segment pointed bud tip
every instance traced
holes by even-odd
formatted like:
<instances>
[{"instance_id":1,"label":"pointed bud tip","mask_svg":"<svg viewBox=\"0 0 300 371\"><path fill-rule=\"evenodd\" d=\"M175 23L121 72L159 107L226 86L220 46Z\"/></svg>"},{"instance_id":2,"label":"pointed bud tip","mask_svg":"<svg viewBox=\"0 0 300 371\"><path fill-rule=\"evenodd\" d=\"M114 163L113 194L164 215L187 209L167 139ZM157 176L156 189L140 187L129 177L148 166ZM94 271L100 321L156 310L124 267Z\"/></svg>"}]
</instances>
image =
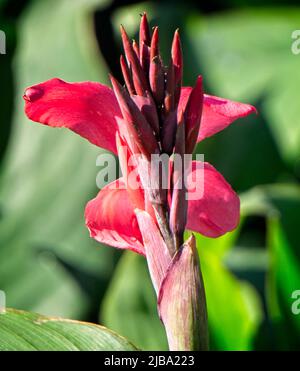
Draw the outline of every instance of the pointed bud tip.
<instances>
[{"instance_id":1,"label":"pointed bud tip","mask_svg":"<svg viewBox=\"0 0 300 371\"><path fill-rule=\"evenodd\" d=\"M135 52L138 59L139 59L139 46L137 42L136 43L135 39L133 39L132 44L133 49Z\"/></svg>"},{"instance_id":2,"label":"pointed bud tip","mask_svg":"<svg viewBox=\"0 0 300 371\"><path fill-rule=\"evenodd\" d=\"M158 29L157 25L154 29L151 41L150 54L150 59L153 60L153 58L159 55L159 36Z\"/></svg>"},{"instance_id":3,"label":"pointed bud tip","mask_svg":"<svg viewBox=\"0 0 300 371\"><path fill-rule=\"evenodd\" d=\"M182 50L180 37L179 32L179 30L177 29L174 34L174 35L172 43L172 47L171 51L173 63L177 66L181 68L182 68L182 62L183 64L182 57Z\"/></svg>"},{"instance_id":4,"label":"pointed bud tip","mask_svg":"<svg viewBox=\"0 0 300 371\"><path fill-rule=\"evenodd\" d=\"M203 100L203 79L202 75L199 75L196 80L196 82L194 87L192 91L192 94L191 99L194 95L194 100L195 100L194 104L199 104L200 101Z\"/></svg>"},{"instance_id":5,"label":"pointed bud tip","mask_svg":"<svg viewBox=\"0 0 300 371\"><path fill-rule=\"evenodd\" d=\"M120 30L121 36L124 42L124 39L128 41L129 41L129 38L125 29L123 25L121 23L120 27Z\"/></svg>"},{"instance_id":6,"label":"pointed bud tip","mask_svg":"<svg viewBox=\"0 0 300 371\"><path fill-rule=\"evenodd\" d=\"M193 248L197 247L196 246L196 241L195 237L193 233L192 232L190 236L184 243L184 245L187 245Z\"/></svg>"},{"instance_id":7,"label":"pointed bud tip","mask_svg":"<svg viewBox=\"0 0 300 371\"><path fill-rule=\"evenodd\" d=\"M200 83L202 84L203 82L203 76L202 75L198 75L197 79L197 83L201 84Z\"/></svg>"},{"instance_id":8,"label":"pointed bud tip","mask_svg":"<svg viewBox=\"0 0 300 371\"><path fill-rule=\"evenodd\" d=\"M141 47L143 42L149 46L150 44L151 38L149 26L146 14L146 12L145 12L142 14L141 15L140 30L139 35L139 39L140 47Z\"/></svg>"},{"instance_id":9,"label":"pointed bud tip","mask_svg":"<svg viewBox=\"0 0 300 371\"><path fill-rule=\"evenodd\" d=\"M174 33L173 41L172 45L174 49L174 46L181 46L181 42L180 37L179 29L176 29Z\"/></svg>"},{"instance_id":10,"label":"pointed bud tip","mask_svg":"<svg viewBox=\"0 0 300 371\"><path fill-rule=\"evenodd\" d=\"M140 14L141 18L141 24L145 26L148 26L148 21L146 12L145 11Z\"/></svg>"},{"instance_id":11,"label":"pointed bud tip","mask_svg":"<svg viewBox=\"0 0 300 371\"><path fill-rule=\"evenodd\" d=\"M109 77L114 90L119 90L123 87L122 86L119 82L113 75L109 73Z\"/></svg>"},{"instance_id":12,"label":"pointed bud tip","mask_svg":"<svg viewBox=\"0 0 300 371\"><path fill-rule=\"evenodd\" d=\"M157 25L153 30L153 32L151 42L151 48L156 47L158 46L159 38L159 30Z\"/></svg>"}]
</instances>

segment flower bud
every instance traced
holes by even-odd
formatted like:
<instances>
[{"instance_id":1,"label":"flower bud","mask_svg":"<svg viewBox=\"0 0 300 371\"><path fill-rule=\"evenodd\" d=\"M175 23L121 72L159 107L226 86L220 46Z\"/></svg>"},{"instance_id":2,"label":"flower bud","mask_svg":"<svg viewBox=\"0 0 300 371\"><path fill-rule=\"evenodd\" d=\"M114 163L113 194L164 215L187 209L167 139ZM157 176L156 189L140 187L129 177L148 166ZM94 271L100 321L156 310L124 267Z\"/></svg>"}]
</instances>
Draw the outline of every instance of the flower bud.
<instances>
[{"instance_id":1,"label":"flower bud","mask_svg":"<svg viewBox=\"0 0 300 371\"><path fill-rule=\"evenodd\" d=\"M194 236L192 235L183 245L172 260L165 277L161 284L158 299L158 307L161 319L165 327L168 339L170 351L185 351L208 350L208 339L207 316L203 279L201 274L198 253L196 249Z\"/></svg>"},{"instance_id":2,"label":"flower bud","mask_svg":"<svg viewBox=\"0 0 300 371\"><path fill-rule=\"evenodd\" d=\"M156 139L154 135L151 127L135 103L129 95L127 91L121 86L115 78L111 76L111 80L116 97L126 125L126 129L130 135L136 143L140 150L139 152L143 153L146 157L150 159L151 154L159 152L159 147ZM124 127L119 131L124 132Z\"/></svg>"},{"instance_id":3,"label":"flower bud","mask_svg":"<svg viewBox=\"0 0 300 371\"><path fill-rule=\"evenodd\" d=\"M128 63L131 67L133 72L133 81L136 92L139 95L145 95L146 91L149 91L149 85L145 76L145 74L140 64L140 62L124 28L121 25L121 33L123 44L125 55Z\"/></svg>"}]
</instances>

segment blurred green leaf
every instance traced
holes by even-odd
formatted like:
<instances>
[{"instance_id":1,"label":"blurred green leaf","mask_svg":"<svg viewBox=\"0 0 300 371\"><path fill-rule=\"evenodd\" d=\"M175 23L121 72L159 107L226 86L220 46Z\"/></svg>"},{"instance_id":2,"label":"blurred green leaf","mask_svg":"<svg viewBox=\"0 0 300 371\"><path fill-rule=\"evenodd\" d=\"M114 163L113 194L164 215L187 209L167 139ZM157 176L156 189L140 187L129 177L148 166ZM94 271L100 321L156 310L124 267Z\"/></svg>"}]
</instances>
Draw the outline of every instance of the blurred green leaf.
<instances>
[{"instance_id":1,"label":"blurred green leaf","mask_svg":"<svg viewBox=\"0 0 300 371\"><path fill-rule=\"evenodd\" d=\"M84 209L86 202L96 194L95 178L97 169L95 165L96 157L101 151L82 139L65 130L55 130L31 122L24 116L22 95L25 87L53 77L59 77L70 81L90 80L107 81L107 70L99 53L93 32L92 11L96 6L102 6L107 2L100 0L79 1L57 0L34 1L24 14L19 29L19 46L15 61L15 77L17 82L13 131L6 155L0 186L0 288L7 293L8 306L71 318L81 318L91 311L89 293L84 287L87 276L98 282L96 295L99 299L113 268L114 261L112 249L102 248L90 239L84 224Z\"/></svg>"},{"instance_id":2,"label":"blurred green leaf","mask_svg":"<svg viewBox=\"0 0 300 371\"><path fill-rule=\"evenodd\" d=\"M249 264L254 262L257 263L258 254L252 250L237 249L238 238L243 228L243 223L247 216L250 206L242 202L242 216L239 228L216 239L208 238L196 233L196 236L207 297L208 315L209 319L211 342L212 348L218 350L249 350L254 349L254 340L263 319L262 304L257 292L254 287L245 280L238 279L228 268L233 266L233 259L238 259L242 252L244 256L247 251L248 261L243 258L242 262L249 268ZM257 201L258 197L253 195L249 201L254 208L254 201ZM252 261L248 260L251 255ZM255 210L258 210L257 205Z\"/></svg>"},{"instance_id":3,"label":"blurred green leaf","mask_svg":"<svg viewBox=\"0 0 300 371\"><path fill-rule=\"evenodd\" d=\"M15 309L8 309L0 314L0 350L11 351L30 351L34 350L47 351L89 351L93 350L120 351L132 351L137 350L130 342L111 331L103 327L89 323L75 321L58 318L51 318L32 313L14 310Z\"/></svg>"},{"instance_id":4,"label":"blurred green leaf","mask_svg":"<svg viewBox=\"0 0 300 371\"><path fill-rule=\"evenodd\" d=\"M268 283L268 302L271 317L276 327L276 344L278 349L295 350L299 350L300 340L300 315L292 312L292 304L297 299L292 297L293 293L300 289L300 256L298 232L300 216L300 188L289 186L289 193L285 194L270 192L269 196L278 213L268 219L268 241L270 249L271 259L271 264Z\"/></svg>"},{"instance_id":5,"label":"blurred green leaf","mask_svg":"<svg viewBox=\"0 0 300 371\"><path fill-rule=\"evenodd\" d=\"M266 331L258 339L264 348L268 347L279 350L298 350L300 342L300 316L292 312L292 305L296 298L292 298L293 292L299 290L300 284L300 261L299 238L298 234L300 215L300 189L299 185L285 184L274 185L258 187L246 193L242 197L242 203L244 210L251 214L264 213L267 221L267 242L270 261L267 275L266 290L266 300L268 311L269 322L264 323L264 327L268 326L269 338L269 343L264 342L266 338Z\"/></svg>"},{"instance_id":6,"label":"blurred green leaf","mask_svg":"<svg viewBox=\"0 0 300 371\"><path fill-rule=\"evenodd\" d=\"M250 9L219 14L204 18L191 17L189 24L189 33L191 42L196 54L196 60L201 61L204 75L213 89L214 94L237 100L254 102L262 99L261 112L265 117L279 149L285 160L292 164L300 157L300 112L297 98L300 82L298 70L299 66L299 57L291 52L292 41L292 32L299 28L299 20L300 12L299 8L292 9L286 8L266 8L264 9Z\"/></svg>"},{"instance_id":7,"label":"blurred green leaf","mask_svg":"<svg viewBox=\"0 0 300 371\"><path fill-rule=\"evenodd\" d=\"M126 252L121 259L117 268L113 279L108 289L107 294L101 309L101 319L105 325L121 334L131 340L140 348L144 350L167 350L168 346L163 326L159 319L156 307L156 296L149 276L146 262L144 258L131 252Z\"/></svg>"},{"instance_id":8,"label":"blurred green leaf","mask_svg":"<svg viewBox=\"0 0 300 371\"><path fill-rule=\"evenodd\" d=\"M9 137L12 122L13 108L13 101L14 95L13 90L14 78L12 68L13 61L16 44L16 20L7 19L1 11L1 2L0 4L0 33L4 32L5 38L5 50L6 54L1 54L0 63L0 79L2 88L0 92L0 100L1 104L0 117L0 171L1 171L3 156L4 156ZM3 47L2 33L1 35L1 50Z\"/></svg>"},{"instance_id":9,"label":"blurred green leaf","mask_svg":"<svg viewBox=\"0 0 300 371\"><path fill-rule=\"evenodd\" d=\"M197 234L197 243L200 254L201 267L204 281L207 298L208 315L212 348L216 350L249 350L253 349L253 340L262 319L261 304L255 289L245 281L241 281L236 278L226 268L215 251L204 244L198 243L199 238Z\"/></svg>"}]
</instances>

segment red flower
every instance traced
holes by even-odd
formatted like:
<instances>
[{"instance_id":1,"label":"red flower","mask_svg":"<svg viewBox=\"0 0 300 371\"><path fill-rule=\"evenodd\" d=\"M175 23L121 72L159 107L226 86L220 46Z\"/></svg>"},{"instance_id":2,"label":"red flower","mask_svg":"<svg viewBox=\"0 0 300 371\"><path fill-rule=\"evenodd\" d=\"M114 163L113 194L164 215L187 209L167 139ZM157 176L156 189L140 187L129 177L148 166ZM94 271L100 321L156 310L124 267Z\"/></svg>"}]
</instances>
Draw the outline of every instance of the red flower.
<instances>
[{"instance_id":1,"label":"red flower","mask_svg":"<svg viewBox=\"0 0 300 371\"><path fill-rule=\"evenodd\" d=\"M153 153L157 145L154 135L161 135L161 145L166 153L172 153L175 142L177 127L183 116L186 124L185 136L186 140L185 153L192 153L195 143L211 136L224 129L237 119L256 111L253 106L236 102L202 93L202 79L199 78L194 89L187 87L181 88L182 66L180 42L178 32L175 33L172 49L172 63L166 74L158 50L158 32L156 27L151 39L145 23L145 15L142 19L139 46L131 44L124 30L122 34L127 63L122 56L121 66L127 88L125 92L113 78L114 91L103 84L92 82L68 83L56 78L28 88L24 93L26 115L32 120L53 127L66 127L98 146L118 154L118 149L116 143L128 145L128 140L132 140L131 146L136 145L139 151L145 147L146 152ZM135 212L136 208L148 211L149 215L154 215L152 208L144 197L144 190L118 189L115 184L109 184L100 191L95 199L91 200L87 205L85 214L86 222L92 237L98 241L115 247L133 250L141 254L145 253L140 230ZM203 172L201 163L193 161L191 179L199 171L204 177L204 194L199 200L189 200L187 215L187 228L210 237L217 237L236 228L239 221L239 198L223 177L212 165L205 163ZM156 106L164 109L165 126L161 130L156 115ZM141 131L139 136L132 127L136 122L140 123L137 129ZM123 163L123 172L128 170L127 165ZM115 182L123 183L122 177ZM194 186L188 185L188 192ZM123 153L119 153L122 162ZM138 142L142 137L143 143Z\"/></svg>"}]
</instances>

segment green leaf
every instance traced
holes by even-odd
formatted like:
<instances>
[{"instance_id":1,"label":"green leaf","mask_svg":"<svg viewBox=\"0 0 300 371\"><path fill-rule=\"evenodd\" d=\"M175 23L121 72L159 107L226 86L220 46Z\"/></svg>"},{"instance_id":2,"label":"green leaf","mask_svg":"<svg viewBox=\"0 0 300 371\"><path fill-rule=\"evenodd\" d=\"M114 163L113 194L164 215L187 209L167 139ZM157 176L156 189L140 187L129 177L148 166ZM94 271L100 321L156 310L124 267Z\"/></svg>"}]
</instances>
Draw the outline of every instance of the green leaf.
<instances>
[{"instance_id":1,"label":"green leaf","mask_svg":"<svg viewBox=\"0 0 300 371\"><path fill-rule=\"evenodd\" d=\"M238 242L238 238L243 228L243 222L246 218L246 207L243 206L243 215L239 227L235 230L216 239L208 238L196 233L197 245L200 256L202 272L206 291L211 343L212 348L218 350L251 350L254 346L254 339L261 323L263 318L262 307L258 294L254 287L247 281L238 279L228 268L232 266L232 259L237 257L239 250L235 248ZM252 253L255 263L257 259L257 254ZM250 250L248 253L248 260L250 255ZM248 263L243 260L244 264Z\"/></svg>"},{"instance_id":2,"label":"green leaf","mask_svg":"<svg viewBox=\"0 0 300 371\"><path fill-rule=\"evenodd\" d=\"M292 306L296 299L292 294L299 290L300 280L300 265L299 242L298 234L300 214L300 189L299 185L279 184L277 185L261 186L244 194L242 197L243 208L251 215L264 214L267 221L267 240L269 259L269 269L267 274L266 289L266 295L269 321L268 328L270 341L267 345L262 337L258 340L263 341L262 346L280 350L295 350L299 349L300 330L300 316L292 312ZM266 338L267 333L261 334Z\"/></svg>"},{"instance_id":3,"label":"green leaf","mask_svg":"<svg viewBox=\"0 0 300 371\"><path fill-rule=\"evenodd\" d=\"M122 351L132 351L137 350L129 341L104 327L88 323L57 318L53 318L42 316L38 314L11 309L5 311L0 313L0 350L11 351L28 351L32 350L49 351L89 351L93 350Z\"/></svg>"},{"instance_id":4,"label":"green leaf","mask_svg":"<svg viewBox=\"0 0 300 371\"><path fill-rule=\"evenodd\" d=\"M71 318L82 318L91 312L90 305L94 299L86 288L86 282L92 282L96 288L87 287L99 298L114 267L114 253L112 249L104 248L90 239L84 221L84 208L87 201L96 195L96 157L102 151L67 130L56 130L31 122L25 117L22 96L26 87L53 77L59 77L70 81L91 80L107 82L107 70L101 57L95 40L92 19L92 11L97 7L105 5L107 1L97 0L80 1L58 0L32 1L22 18L19 28L19 43L14 68L16 88L14 123L1 175L0 190L0 289L6 291L8 306Z\"/></svg>"},{"instance_id":5,"label":"green leaf","mask_svg":"<svg viewBox=\"0 0 300 371\"><path fill-rule=\"evenodd\" d=\"M298 233L300 214L300 187L289 186L289 194L284 195L272 192L269 196L274 206L279 211L268 219L268 241L272 258L268 283L268 301L270 314L276 328L277 345L279 349L294 350L299 350L300 328L300 316L292 311L292 306L296 298L293 298L293 293L300 289L300 258Z\"/></svg>"},{"instance_id":6,"label":"green leaf","mask_svg":"<svg viewBox=\"0 0 300 371\"><path fill-rule=\"evenodd\" d=\"M168 348L166 337L163 326L158 317L155 293L150 279L146 262L144 258L131 252L126 252L121 259L117 268L114 276L101 309L101 318L104 324L131 340L140 348L144 350L167 350Z\"/></svg>"},{"instance_id":7,"label":"green leaf","mask_svg":"<svg viewBox=\"0 0 300 371\"><path fill-rule=\"evenodd\" d=\"M253 349L253 339L257 331L262 319L261 304L256 291L250 284L245 281L240 281L228 270L218 254L218 249L211 248L213 240L217 246L219 239L211 239L207 245L203 243L203 237L196 233L197 242L207 299L208 318L210 330L212 349L221 350L249 350ZM232 236L224 235L223 242L227 238L232 241ZM238 230L234 233L238 234ZM219 244L222 246L224 242Z\"/></svg>"},{"instance_id":8,"label":"green leaf","mask_svg":"<svg viewBox=\"0 0 300 371\"><path fill-rule=\"evenodd\" d=\"M300 12L298 8L277 8L254 9L244 10L213 15L204 19L192 16L189 23L189 29L190 41L196 54L196 60L201 62L203 74L212 88L214 94L237 100L255 102L262 99L260 113L265 117L279 149L284 159L288 162L293 164L300 155L300 116L299 105L296 98L300 80L298 71L300 58L292 53L292 32L298 29Z\"/></svg>"}]
</instances>

